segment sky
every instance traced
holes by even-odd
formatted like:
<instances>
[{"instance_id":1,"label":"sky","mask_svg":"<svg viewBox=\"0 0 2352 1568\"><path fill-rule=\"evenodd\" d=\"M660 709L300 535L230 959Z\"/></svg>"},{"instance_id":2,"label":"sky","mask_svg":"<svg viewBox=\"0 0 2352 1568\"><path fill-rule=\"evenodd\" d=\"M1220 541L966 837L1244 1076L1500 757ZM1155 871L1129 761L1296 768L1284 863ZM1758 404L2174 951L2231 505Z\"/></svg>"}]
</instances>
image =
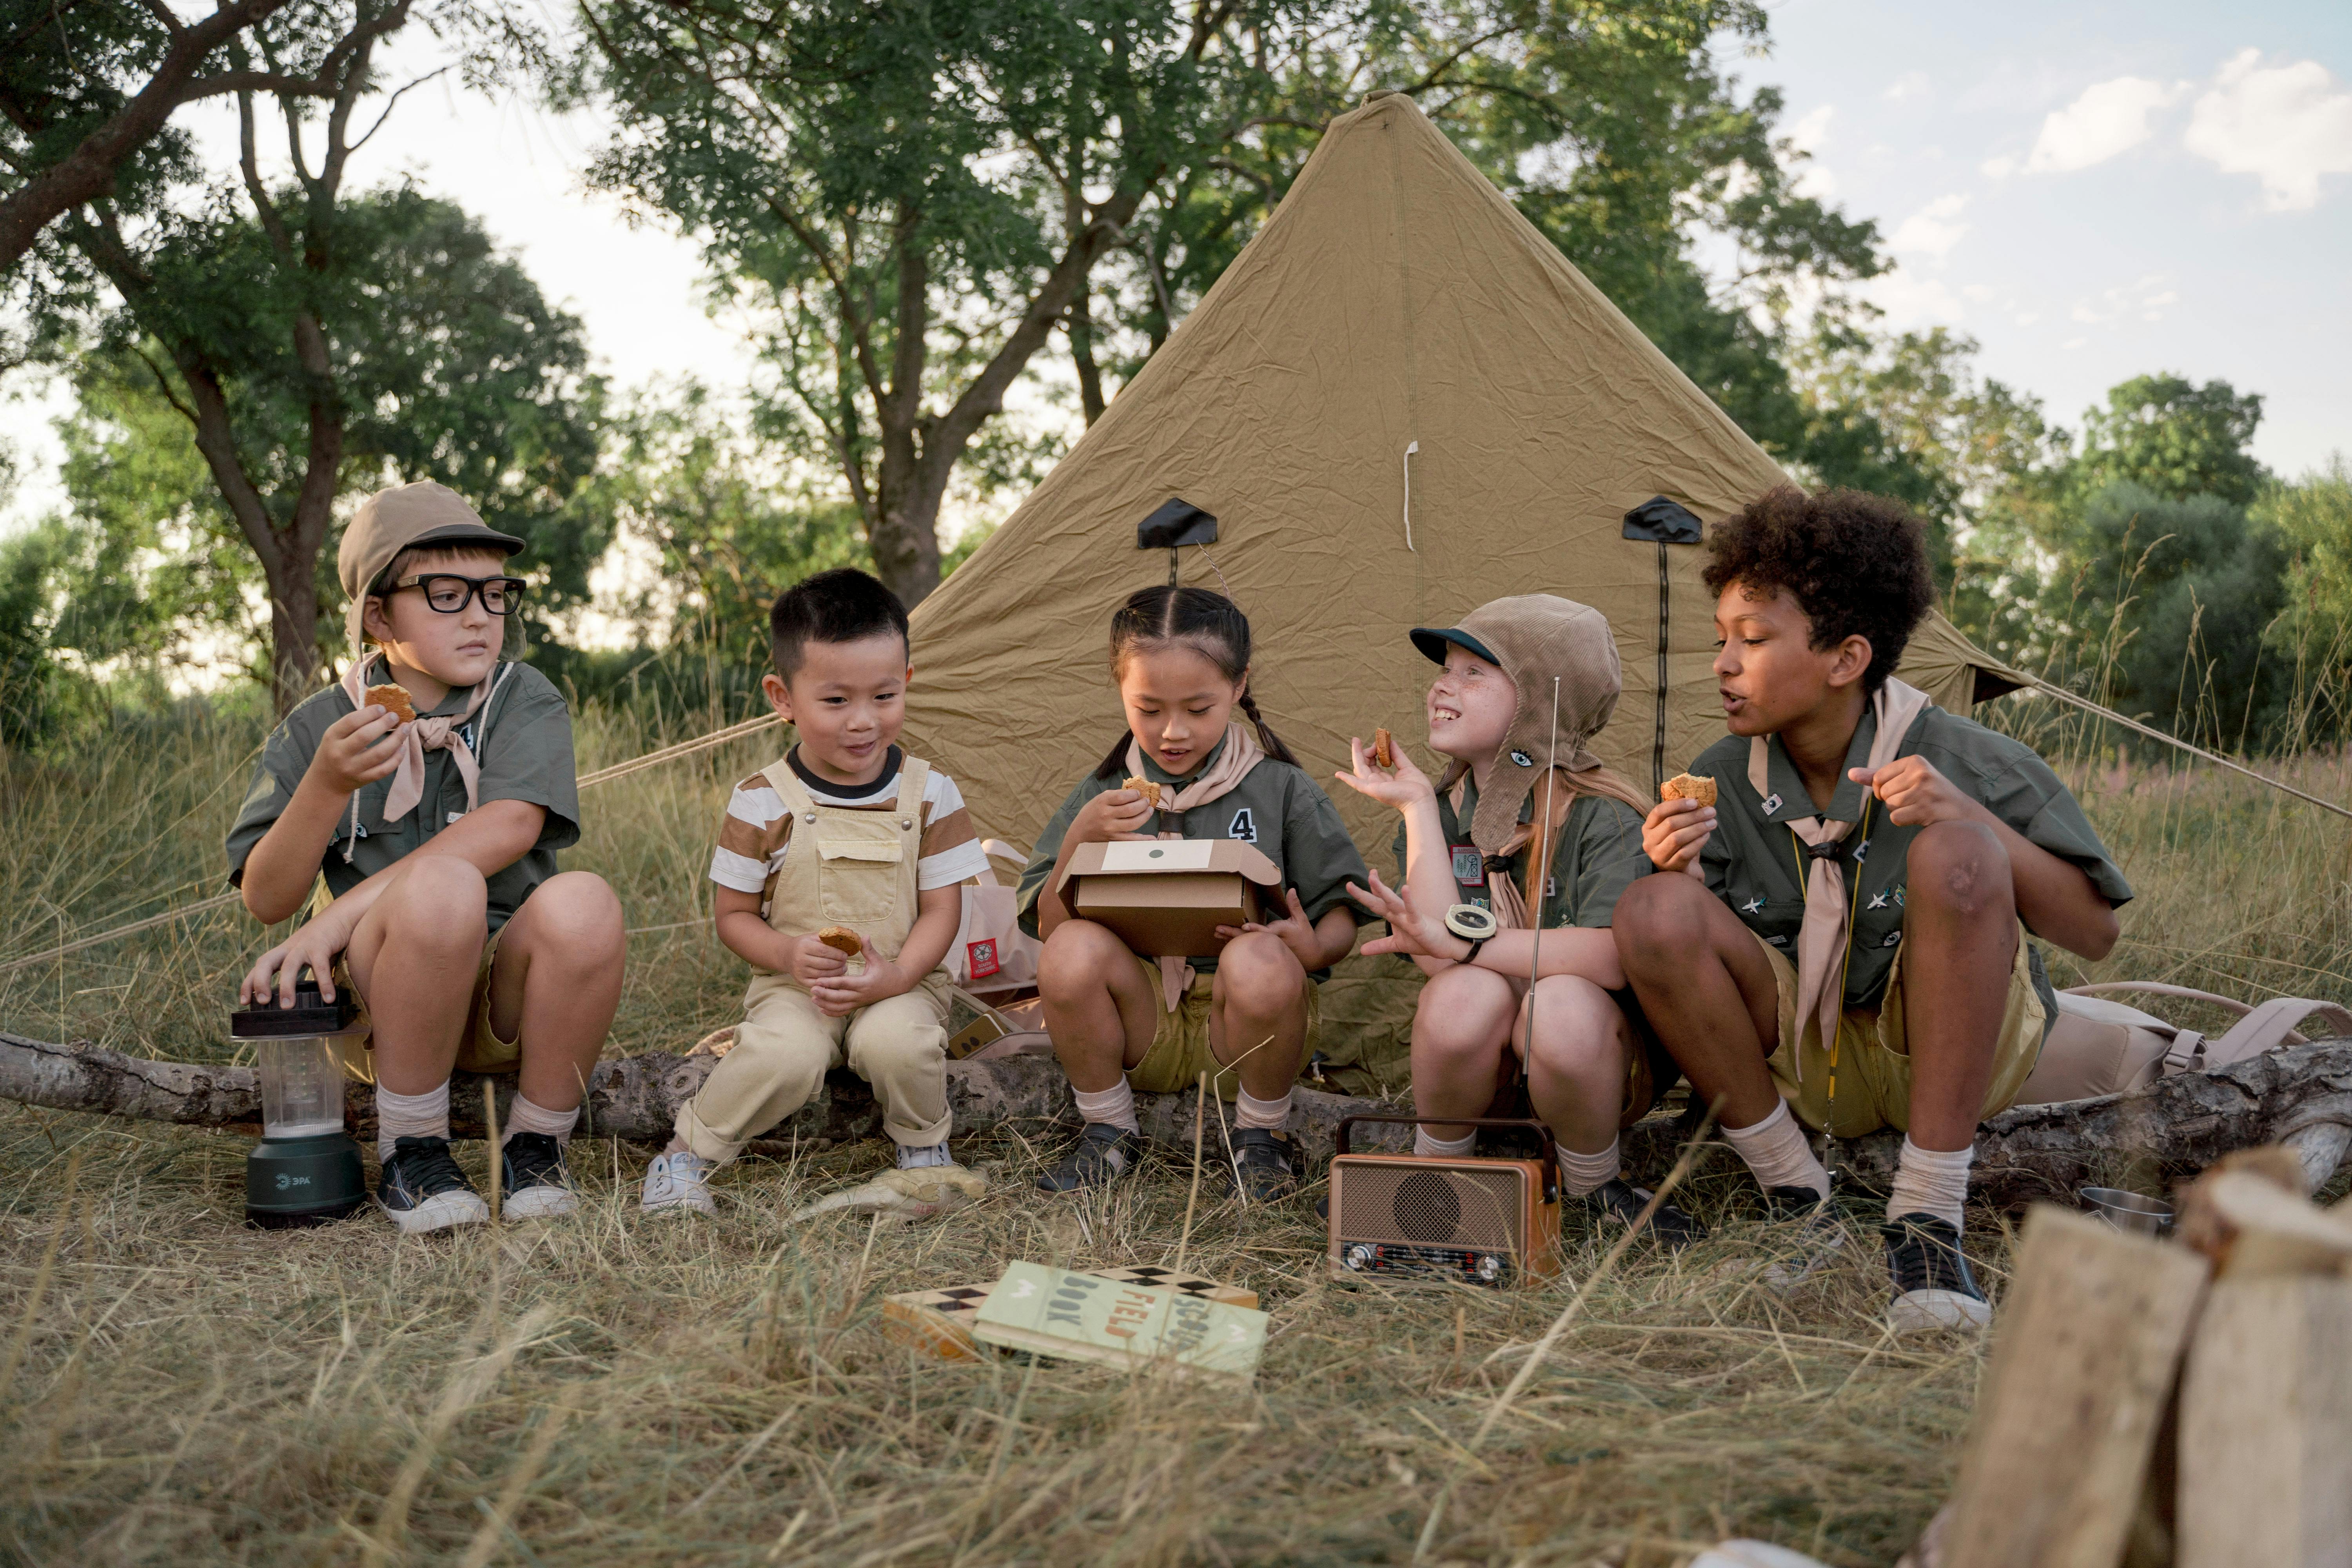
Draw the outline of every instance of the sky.
<instances>
[{"instance_id":1,"label":"sky","mask_svg":"<svg viewBox=\"0 0 2352 1568\"><path fill-rule=\"evenodd\" d=\"M1771 53L1733 63L1745 83L1781 89L1786 132L1811 154L1806 188L1878 223L1896 267L1864 290L1896 329L1949 324L1981 342L1980 371L2035 395L2070 428L2112 384L2150 371L2225 381L2266 397L2255 452L2275 470L2298 475L2352 445L2352 3L2299 0L2242 7L2176 3L1892 5L1858 0L1781 0L1770 5ZM694 374L719 389L743 385L754 358L748 320L708 311L694 244L585 191L581 173L601 133L593 118L556 116L516 95L495 100L464 89L450 74L412 90L354 163L360 183L406 175L471 210L553 298L581 316L597 363L624 389L660 375ZM24 394L0 405L0 429L18 450L27 478L0 527L54 508L58 390ZM233 156L233 120L218 109L189 121L219 157ZM420 76L438 63L421 37L394 56L392 79Z\"/></svg>"}]
</instances>

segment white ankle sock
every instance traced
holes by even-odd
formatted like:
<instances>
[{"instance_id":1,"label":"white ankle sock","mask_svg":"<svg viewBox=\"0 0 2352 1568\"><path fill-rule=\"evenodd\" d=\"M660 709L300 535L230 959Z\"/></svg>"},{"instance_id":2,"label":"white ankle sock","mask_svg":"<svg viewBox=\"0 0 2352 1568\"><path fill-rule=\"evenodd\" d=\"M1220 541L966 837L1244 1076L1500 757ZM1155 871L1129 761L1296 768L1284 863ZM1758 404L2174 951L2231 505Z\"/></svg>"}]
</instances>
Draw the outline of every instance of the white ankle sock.
<instances>
[{"instance_id":1,"label":"white ankle sock","mask_svg":"<svg viewBox=\"0 0 2352 1568\"><path fill-rule=\"evenodd\" d=\"M1475 1130L1457 1139L1444 1140L1433 1136L1425 1126L1415 1126L1413 1154L1418 1158L1465 1158L1472 1155L1476 1137Z\"/></svg>"},{"instance_id":2,"label":"white ankle sock","mask_svg":"<svg viewBox=\"0 0 2352 1568\"><path fill-rule=\"evenodd\" d=\"M1558 1149L1563 1190L1568 1196L1585 1196L1621 1174L1621 1141L1613 1140L1606 1149L1595 1153L1584 1153L1561 1145Z\"/></svg>"},{"instance_id":3,"label":"white ankle sock","mask_svg":"<svg viewBox=\"0 0 2352 1568\"><path fill-rule=\"evenodd\" d=\"M390 1159L399 1136L448 1138L450 1083L446 1079L437 1089L420 1095L401 1095L378 1086L375 1094L378 1121L378 1152L380 1160Z\"/></svg>"},{"instance_id":4,"label":"white ankle sock","mask_svg":"<svg viewBox=\"0 0 2352 1568\"><path fill-rule=\"evenodd\" d=\"M508 1112L507 1125L502 1129L501 1147L519 1132L536 1132L554 1137L561 1142L566 1142L580 1120L581 1110L578 1105L565 1111L550 1110L518 1092Z\"/></svg>"},{"instance_id":5,"label":"white ankle sock","mask_svg":"<svg viewBox=\"0 0 2352 1568\"><path fill-rule=\"evenodd\" d=\"M1084 1121L1115 1126L1131 1132L1140 1131L1132 1089L1123 1075L1112 1088L1102 1091L1073 1091L1074 1100Z\"/></svg>"},{"instance_id":6,"label":"white ankle sock","mask_svg":"<svg viewBox=\"0 0 2352 1568\"><path fill-rule=\"evenodd\" d=\"M1826 1198L1831 1187L1826 1171L1811 1149L1802 1126L1796 1121L1784 1100L1762 1121L1746 1128L1723 1127L1724 1137L1742 1157L1760 1184L1766 1187L1804 1186Z\"/></svg>"},{"instance_id":7,"label":"white ankle sock","mask_svg":"<svg viewBox=\"0 0 2352 1568\"><path fill-rule=\"evenodd\" d=\"M1973 1146L1952 1152L1927 1151L1906 1136L1886 1205L1886 1217L1891 1221L1914 1213L1924 1213L1947 1221L1958 1228L1963 1226L1969 1173L1973 1160Z\"/></svg>"},{"instance_id":8,"label":"white ankle sock","mask_svg":"<svg viewBox=\"0 0 2352 1568\"><path fill-rule=\"evenodd\" d=\"M1255 1099L1245 1090L1238 1090L1236 1103L1236 1124L1238 1128L1257 1128L1279 1132L1285 1130L1292 1103L1292 1094L1286 1089L1278 1100L1262 1100Z\"/></svg>"}]
</instances>

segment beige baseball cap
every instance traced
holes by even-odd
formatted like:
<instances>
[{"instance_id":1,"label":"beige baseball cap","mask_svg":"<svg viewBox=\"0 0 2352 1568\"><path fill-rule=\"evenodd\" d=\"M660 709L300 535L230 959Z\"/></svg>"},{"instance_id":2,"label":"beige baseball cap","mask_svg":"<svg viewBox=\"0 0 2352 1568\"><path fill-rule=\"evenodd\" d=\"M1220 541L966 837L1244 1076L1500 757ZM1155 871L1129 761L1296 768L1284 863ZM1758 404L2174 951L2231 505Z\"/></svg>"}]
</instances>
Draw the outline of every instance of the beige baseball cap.
<instances>
[{"instance_id":1,"label":"beige baseball cap","mask_svg":"<svg viewBox=\"0 0 2352 1568\"><path fill-rule=\"evenodd\" d=\"M437 482L428 480L383 489L362 501L344 531L339 550L337 573L348 598L347 632L354 655L362 647L362 617L363 598L402 551L417 546L477 546L510 555L526 548L523 540L491 529L459 494Z\"/></svg>"}]
</instances>

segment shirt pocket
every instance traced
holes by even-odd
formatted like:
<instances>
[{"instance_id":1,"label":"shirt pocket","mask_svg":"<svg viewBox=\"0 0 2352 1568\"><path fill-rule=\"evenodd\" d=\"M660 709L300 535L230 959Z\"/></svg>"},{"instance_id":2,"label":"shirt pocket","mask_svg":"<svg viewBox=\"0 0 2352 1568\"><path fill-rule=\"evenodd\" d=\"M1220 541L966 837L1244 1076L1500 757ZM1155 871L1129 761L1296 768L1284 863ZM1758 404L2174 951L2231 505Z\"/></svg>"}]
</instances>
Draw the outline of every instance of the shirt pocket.
<instances>
[{"instance_id":1,"label":"shirt pocket","mask_svg":"<svg viewBox=\"0 0 2352 1568\"><path fill-rule=\"evenodd\" d=\"M906 850L895 830L895 816L865 832L829 826L818 835L820 906L827 921L856 927L877 927L891 921L898 902Z\"/></svg>"}]
</instances>

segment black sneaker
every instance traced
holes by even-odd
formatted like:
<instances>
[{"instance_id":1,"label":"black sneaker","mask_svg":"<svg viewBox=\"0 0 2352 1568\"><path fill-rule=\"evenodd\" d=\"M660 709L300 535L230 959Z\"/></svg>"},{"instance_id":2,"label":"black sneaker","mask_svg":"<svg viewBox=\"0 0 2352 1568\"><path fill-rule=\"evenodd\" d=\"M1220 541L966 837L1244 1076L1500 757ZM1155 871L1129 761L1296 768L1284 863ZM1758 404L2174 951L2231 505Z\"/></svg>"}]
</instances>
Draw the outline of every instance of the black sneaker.
<instances>
[{"instance_id":1,"label":"black sneaker","mask_svg":"<svg viewBox=\"0 0 2352 1568\"><path fill-rule=\"evenodd\" d=\"M402 1231L419 1235L464 1225L486 1223L489 1211L450 1153L446 1138L403 1136L395 1141L393 1155L383 1163L377 1195L379 1206Z\"/></svg>"},{"instance_id":2,"label":"black sneaker","mask_svg":"<svg viewBox=\"0 0 2352 1568\"><path fill-rule=\"evenodd\" d=\"M570 1184L561 1141L549 1134L527 1131L515 1133L504 1145L501 1160L501 1216L518 1219L552 1217L573 1213L579 1205Z\"/></svg>"},{"instance_id":3,"label":"black sneaker","mask_svg":"<svg viewBox=\"0 0 2352 1568\"><path fill-rule=\"evenodd\" d=\"M1036 1185L1045 1191L1061 1193L1109 1184L1141 1156L1140 1134L1107 1123L1087 1123L1076 1145L1058 1167L1037 1177Z\"/></svg>"},{"instance_id":4,"label":"black sneaker","mask_svg":"<svg viewBox=\"0 0 2352 1568\"><path fill-rule=\"evenodd\" d=\"M1777 1292L1786 1294L1836 1260L1846 1243L1846 1231L1830 1199L1804 1185L1767 1187L1762 1191L1769 1223L1793 1226L1790 1252L1769 1264L1763 1272L1764 1284Z\"/></svg>"},{"instance_id":5,"label":"black sneaker","mask_svg":"<svg viewBox=\"0 0 2352 1568\"><path fill-rule=\"evenodd\" d=\"M1654 1193L1615 1177L1582 1198L1597 1226L1612 1223L1632 1226L1651 1201ZM1661 1203L1650 1216L1647 1228L1660 1242L1678 1251L1707 1237L1706 1226L1670 1203Z\"/></svg>"},{"instance_id":6,"label":"black sneaker","mask_svg":"<svg viewBox=\"0 0 2352 1568\"><path fill-rule=\"evenodd\" d=\"M1882 1229L1894 1295L1887 1312L1887 1322L1897 1335L1941 1329L1974 1332L1989 1325L1993 1314L1960 1249L1958 1229L1937 1216L1913 1212L1885 1224Z\"/></svg>"},{"instance_id":7,"label":"black sneaker","mask_svg":"<svg viewBox=\"0 0 2352 1568\"><path fill-rule=\"evenodd\" d=\"M1234 1136L1233 1167L1237 1186L1248 1203L1271 1204L1294 1193L1297 1184L1291 1163L1288 1140L1282 1134L1266 1128L1238 1128Z\"/></svg>"}]
</instances>

